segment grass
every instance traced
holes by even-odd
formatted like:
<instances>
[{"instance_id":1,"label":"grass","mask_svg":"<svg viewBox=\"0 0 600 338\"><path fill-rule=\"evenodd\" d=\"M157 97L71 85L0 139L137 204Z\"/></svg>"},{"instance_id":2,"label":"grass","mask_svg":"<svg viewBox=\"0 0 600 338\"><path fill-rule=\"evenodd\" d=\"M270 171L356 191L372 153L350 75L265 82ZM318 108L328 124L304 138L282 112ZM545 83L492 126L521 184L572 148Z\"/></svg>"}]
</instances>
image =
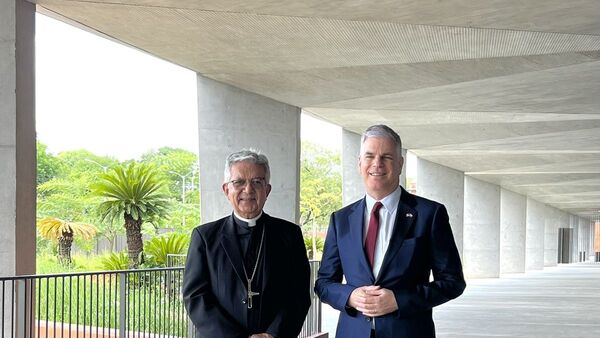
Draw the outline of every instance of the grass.
<instances>
[{"instance_id":1,"label":"grass","mask_svg":"<svg viewBox=\"0 0 600 338\"><path fill-rule=\"evenodd\" d=\"M105 256L94 256L74 255L72 258L72 263L68 265L61 264L56 256L48 254L41 254L36 257L37 266L36 269L36 274L52 274L61 273L82 272L101 271L103 270L101 262L101 258Z\"/></svg>"}]
</instances>

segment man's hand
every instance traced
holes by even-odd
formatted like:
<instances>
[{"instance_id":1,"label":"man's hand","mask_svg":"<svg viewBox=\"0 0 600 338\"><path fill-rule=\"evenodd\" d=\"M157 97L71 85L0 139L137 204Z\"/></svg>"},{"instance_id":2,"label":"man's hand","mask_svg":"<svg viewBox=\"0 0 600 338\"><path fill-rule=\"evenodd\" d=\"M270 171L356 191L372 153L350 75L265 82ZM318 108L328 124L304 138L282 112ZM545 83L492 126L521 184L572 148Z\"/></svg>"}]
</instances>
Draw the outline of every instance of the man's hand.
<instances>
[{"instance_id":1,"label":"man's hand","mask_svg":"<svg viewBox=\"0 0 600 338\"><path fill-rule=\"evenodd\" d=\"M251 338L273 338L273 336L267 333L262 333L258 334L254 334L248 337Z\"/></svg>"},{"instance_id":2,"label":"man's hand","mask_svg":"<svg viewBox=\"0 0 600 338\"><path fill-rule=\"evenodd\" d=\"M381 316L396 311L398 308L394 294L388 289L382 288L379 286L365 286L355 289L351 294L348 301L348 305L363 313L365 316L374 317Z\"/></svg>"}]
</instances>

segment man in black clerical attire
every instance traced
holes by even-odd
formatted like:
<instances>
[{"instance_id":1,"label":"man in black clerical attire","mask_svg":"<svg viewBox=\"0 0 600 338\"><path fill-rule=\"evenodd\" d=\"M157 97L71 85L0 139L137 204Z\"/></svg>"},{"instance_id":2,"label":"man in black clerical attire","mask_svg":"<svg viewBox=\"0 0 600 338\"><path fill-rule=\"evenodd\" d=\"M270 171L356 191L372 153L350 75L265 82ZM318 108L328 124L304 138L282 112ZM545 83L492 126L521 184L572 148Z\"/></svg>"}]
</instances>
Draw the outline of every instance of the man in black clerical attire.
<instances>
[{"instance_id":1,"label":"man in black clerical attire","mask_svg":"<svg viewBox=\"0 0 600 338\"><path fill-rule=\"evenodd\" d=\"M190 318L196 328L196 337L215 338L221 337L234 338L297 338L310 305L310 270L300 229L296 224L267 215L262 209L271 190L269 165L266 156L252 150L242 150L228 156L225 167L223 190L233 208L231 215L195 228L192 234L186 264L183 283L183 299Z\"/></svg>"}]
</instances>

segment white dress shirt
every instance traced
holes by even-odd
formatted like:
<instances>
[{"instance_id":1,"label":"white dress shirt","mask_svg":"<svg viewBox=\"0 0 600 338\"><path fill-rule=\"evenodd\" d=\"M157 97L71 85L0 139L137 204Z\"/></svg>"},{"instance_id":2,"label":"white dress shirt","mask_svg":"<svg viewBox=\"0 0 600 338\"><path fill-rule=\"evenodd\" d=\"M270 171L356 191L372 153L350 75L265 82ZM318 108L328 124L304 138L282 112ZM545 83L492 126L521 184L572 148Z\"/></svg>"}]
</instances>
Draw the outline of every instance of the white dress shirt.
<instances>
[{"instance_id":1,"label":"white dress shirt","mask_svg":"<svg viewBox=\"0 0 600 338\"><path fill-rule=\"evenodd\" d=\"M376 279L378 275L393 232L396 215L402 189L399 186L394 192L380 200L382 206L379 210L379 226L374 255L373 273ZM366 238L366 234L368 230L370 215L372 209L377 200L367 194L366 195L366 206L364 214L363 245Z\"/></svg>"}]
</instances>

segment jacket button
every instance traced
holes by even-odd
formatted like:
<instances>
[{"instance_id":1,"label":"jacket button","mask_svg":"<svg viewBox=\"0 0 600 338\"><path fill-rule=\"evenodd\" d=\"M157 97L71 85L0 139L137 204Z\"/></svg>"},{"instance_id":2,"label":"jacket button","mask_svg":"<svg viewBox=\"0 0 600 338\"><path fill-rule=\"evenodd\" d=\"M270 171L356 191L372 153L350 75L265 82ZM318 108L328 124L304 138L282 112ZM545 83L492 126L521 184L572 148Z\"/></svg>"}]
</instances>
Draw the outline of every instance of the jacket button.
<instances>
[{"instance_id":1,"label":"jacket button","mask_svg":"<svg viewBox=\"0 0 600 338\"><path fill-rule=\"evenodd\" d=\"M246 304L246 299L242 299L241 302L244 304Z\"/></svg>"},{"instance_id":2,"label":"jacket button","mask_svg":"<svg viewBox=\"0 0 600 338\"><path fill-rule=\"evenodd\" d=\"M371 321L371 317L365 317L365 319L368 323L369 322Z\"/></svg>"}]
</instances>

